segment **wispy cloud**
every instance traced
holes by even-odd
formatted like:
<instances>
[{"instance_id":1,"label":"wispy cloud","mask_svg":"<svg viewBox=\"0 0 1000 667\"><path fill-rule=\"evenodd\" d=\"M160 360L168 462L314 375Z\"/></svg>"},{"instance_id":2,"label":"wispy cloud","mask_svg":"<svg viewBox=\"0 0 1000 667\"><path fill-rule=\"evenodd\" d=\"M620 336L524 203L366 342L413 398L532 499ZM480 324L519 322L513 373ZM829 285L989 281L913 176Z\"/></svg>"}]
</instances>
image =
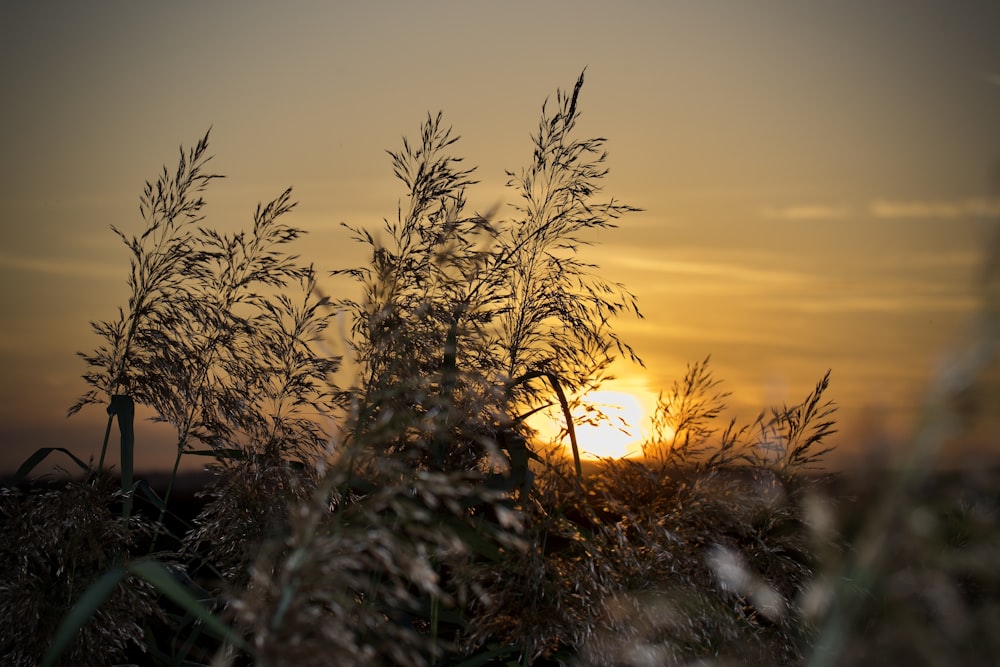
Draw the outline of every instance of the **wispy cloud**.
<instances>
[{"instance_id":1,"label":"wispy cloud","mask_svg":"<svg viewBox=\"0 0 1000 667\"><path fill-rule=\"evenodd\" d=\"M950 200L894 200L879 198L870 203L869 212L873 217L887 219L912 218L926 219L931 218L951 220L965 218L988 217L1000 217L1000 199L970 197Z\"/></svg>"},{"instance_id":2,"label":"wispy cloud","mask_svg":"<svg viewBox=\"0 0 1000 667\"><path fill-rule=\"evenodd\" d=\"M839 220L851 216L851 208L845 205L803 204L780 207L765 207L760 212L761 217L766 219L798 221Z\"/></svg>"},{"instance_id":3,"label":"wispy cloud","mask_svg":"<svg viewBox=\"0 0 1000 667\"><path fill-rule=\"evenodd\" d=\"M763 268L727 263L669 259L616 256L612 256L601 262L602 266L616 265L626 269L645 272L719 279L743 283L766 284L784 284L805 282L811 277L806 274L775 268Z\"/></svg>"},{"instance_id":4,"label":"wispy cloud","mask_svg":"<svg viewBox=\"0 0 1000 667\"><path fill-rule=\"evenodd\" d=\"M979 302L970 295L890 295L829 295L822 298L800 298L776 300L769 304L771 308L812 314L837 313L912 313L921 312L956 313L972 313L976 308Z\"/></svg>"},{"instance_id":5,"label":"wispy cloud","mask_svg":"<svg viewBox=\"0 0 1000 667\"><path fill-rule=\"evenodd\" d=\"M616 330L630 340L635 342L644 341L652 348L666 340L676 342L695 342L702 345L740 345L783 350L802 349L806 347L804 342L796 339L794 334L756 323L756 327L744 323L744 326L697 326L681 323L644 320L638 321L623 320L616 323Z\"/></svg>"},{"instance_id":6,"label":"wispy cloud","mask_svg":"<svg viewBox=\"0 0 1000 667\"><path fill-rule=\"evenodd\" d=\"M925 199L915 200L892 199L880 197L868 202L867 213L872 217L884 219L938 219L951 220L969 218L1000 217L1000 199L984 197L971 197L929 200ZM845 204L798 204L786 206L768 206L760 209L759 214L764 219L810 222L815 221L847 219L855 213L855 209Z\"/></svg>"}]
</instances>

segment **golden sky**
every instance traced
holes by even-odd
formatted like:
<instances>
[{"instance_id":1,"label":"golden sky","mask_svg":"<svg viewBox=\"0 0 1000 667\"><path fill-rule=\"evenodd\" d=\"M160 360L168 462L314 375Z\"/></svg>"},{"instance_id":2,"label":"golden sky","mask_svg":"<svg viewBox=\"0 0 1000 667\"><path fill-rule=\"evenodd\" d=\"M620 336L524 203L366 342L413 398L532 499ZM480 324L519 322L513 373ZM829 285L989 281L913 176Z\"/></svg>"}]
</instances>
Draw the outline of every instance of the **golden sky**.
<instances>
[{"instance_id":1,"label":"golden sky","mask_svg":"<svg viewBox=\"0 0 1000 667\"><path fill-rule=\"evenodd\" d=\"M973 285L1000 208L996 177L1000 154L1000 6L993 2L732 2L573 2L5 3L0 10L0 147L0 370L0 471L12 468L39 446L67 446L85 458L99 451L105 417L98 406L67 420L65 410L85 389L78 352L98 345L87 322L111 318L126 299L127 254L108 226L139 231L138 198L144 183L212 127L213 169L228 176L208 191L208 223L229 231L249 224L255 206L291 185L300 204L288 221L311 232L296 250L325 270L355 265L363 256L338 223L375 227L394 214L400 192L385 152L415 133L427 112L444 111L481 182L469 199L480 211L510 199L503 172L527 164L542 101L586 70L580 134L607 136L611 170L605 192L643 209L597 240L590 258L637 294L646 319L620 321L616 328L646 361L646 369L620 366L621 388L656 393L709 353L740 415L803 398L828 368L833 370L830 394L841 407L838 461L863 461L874 431L905 438L935 370L966 334L978 304ZM167 468L174 458L163 431L150 428L137 454L138 468Z\"/></svg>"}]
</instances>

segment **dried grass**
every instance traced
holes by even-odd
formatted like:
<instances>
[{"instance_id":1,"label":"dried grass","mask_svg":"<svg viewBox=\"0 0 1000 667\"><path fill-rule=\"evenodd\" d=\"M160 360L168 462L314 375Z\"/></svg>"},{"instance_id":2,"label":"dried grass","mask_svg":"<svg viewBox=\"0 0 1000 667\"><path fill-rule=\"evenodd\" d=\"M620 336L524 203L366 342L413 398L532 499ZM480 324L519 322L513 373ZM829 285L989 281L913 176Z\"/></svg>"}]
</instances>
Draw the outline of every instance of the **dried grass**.
<instances>
[{"instance_id":1,"label":"dried grass","mask_svg":"<svg viewBox=\"0 0 1000 667\"><path fill-rule=\"evenodd\" d=\"M3 488L0 613L9 620L0 630L4 664L37 664L69 611L107 571L137 572L136 558L150 554L174 565L168 587L127 575L79 628L64 664L103 664L143 650L150 661L315 665L550 664L601 665L772 664L988 664L1000 649L1000 582L992 566L1000 555L996 478L987 474L979 485L933 488L927 475L934 451L977 403L994 399L977 379L996 345L997 259L987 272L982 328L963 360L936 386L915 456L903 473L869 489L815 473L834 427L828 372L800 404L771 408L746 425L724 420L728 396L704 359L660 397L643 461L605 460L585 479L560 452L537 445L522 418L565 389L575 396L600 383L614 355L636 356L608 327L614 316L638 312L633 295L576 257L589 231L611 228L634 207L598 198L606 158L603 139L576 139L583 76L544 107L529 167L507 176L519 199L510 216L465 213L465 190L476 182L453 152L458 140L439 115L427 117L417 140L388 155L408 197L382 238L358 226L350 232L371 254L366 266L337 272L364 290L361 299L327 299L317 288L315 271L285 250L302 232L281 222L293 208L289 190L256 209L252 230L226 236L201 225L202 191L216 176L207 172L207 136L145 190L139 208L147 227L138 237L116 232L129 249L131 297L116 319L94 325L103 344L86 356L88 389L71 411L92 403L145 403L177 430L177 455L209 455L216 476L194 525L181 537L164 533L169 497L130 515L136 484L115 492L101 462L82 479L51 490ZM331 381L340 359L324 353L327 323L335 308L352 319L348 346L360 371L352 387L338 388ZM183 601L181 612L157 597L157 589ZM221 618L238 634L219 632Z\"/></svg>"},{"instance_id":2,"label":"dried grass","mask_svg":"<svg viewBox=\"0 0 1000 667\"><path fill-rule=\"evenodd\" d=\"M0 532L5 536L0 546L0 618L0 653L6 665L38 665L67 610L111 567L141 552L142 539L153 533L151 523L139 516L132 516L126 525L114 512L114 503L122 503L121 493L115 491L115 480L105 475L89 481L72 481L47 489L24 490L0 487ZM123 657L127 649L144 646L143 627L146 622L162 616L154 588L140 579L131 576L116 587L96 618L82 628L60 665L107 665Z\"/></svg>"}]
</instances>

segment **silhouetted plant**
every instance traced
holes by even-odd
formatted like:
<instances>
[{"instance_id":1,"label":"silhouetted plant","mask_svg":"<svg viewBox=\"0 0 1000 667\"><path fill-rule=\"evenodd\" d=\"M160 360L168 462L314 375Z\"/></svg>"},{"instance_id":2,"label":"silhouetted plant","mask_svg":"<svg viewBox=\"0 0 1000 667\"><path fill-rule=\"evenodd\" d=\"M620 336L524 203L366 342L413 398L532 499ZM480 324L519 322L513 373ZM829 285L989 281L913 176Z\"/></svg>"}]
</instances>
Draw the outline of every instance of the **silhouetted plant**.
<instances>
[{"instance_id":1,"label":"silhouetted plant","mask_svg":"<svg viewBox=\"0 0 1000 667\"><path fill-rule=\"evenodd\" d=\"M832 448L824 446L823 441L836 431L832 416L836 409L831 401L824 401L823 396L829 385L830 373L829 370L805 400L797 405L771 409L770 418L763 424L763 433L752 454L761 464L773 466L787 476L814 467Z\"/></svg>"},{"instance_id":2,"label":"silhouetted plant","mask_svg":"<svg viewBox=\"0 0 1000 667\"><path fill-rule=\"evenodd\" d=\"M311 346L323 332L329 315L313 292L313 269L300 264L280 247L300 237L302 231L279 222L294 207L289 189L271 202L257 207L251 233L222 234L201 225L202 192L210 181L220 176L206 174L208 134L187 155L183 150L175 174L165 169L155 184L147 182L139 209L147 225L142 235L130 237L115 229L131 251L128 307L113 321L93 324L106 343L84 358L91 369L83 377L91 387L69 411L121 393L154 410L156 419L171 424L177 432L177 461L199 441L223 453L248 447L257 452L284 448L277 457L314 457L324 440L316 424L317 413L324 409L331 374L338 360L319 356ZM306 297L300 306L280 291L298 283Z\"/></svg>"},{"instance_id":3,"label":"silhouetted plant","mask_svg":"<svg viewBox=\"0 0 1000 667\"><path fill-rule=\"evenodd\" d=\"M638 360L633 351L610 330L608 320L624 311L639 313L633 296L618 284L607 282L576 256L585 232L613 227L617 217L638 209L609 200L596 201L600 180L606 173L602 138L579 140L571 136L579 115L578 98L583 82L582 73L570 95L558 92L554 111L544 104L531 165L508 182L521 200L508 220L495 214L465 215L465 189L476 182L451 152L458 139L443 123L441 114L427 117L416 144L404 139L402 151L390 153L395 174L408 189L408 205L400 207L396 221L385 223L386 242L365 229L351 228L354 239L371 249L369 266L336 272L353 278L363 286L364 298L338 302L353 317L353 350L361 371L361 385L349 393L361 406L359 429L378 429L391 413L393 423L407 426L386 440L381 430L378 441L397 443L393 451L417 449L416 461L447 467L468 467L492 451L490 433L461 433L461 424L480 423L495 431L524 429L512 417L539 404L541 389L526 379L548 375L571 391L589 387L611 361L614 349Z\"/></svg>"},{"instance_id":4,"label":"silhouetted plant","mask_svg":"<svg viewBox=\"0 0 1000 667\"><path fill-rule=\"evenodd\" d=\"M188 314L184 309L190 306L189 290L192 283L204 277L203 256L195 250L197 225L202 219L201 211L205 203L201 195L208 183L219 176L206 173L208 134L186 154L182 149L176 173L170 174L165 167L155 184L147 182L140 203L140 213L147 226L140 236L130 236L111 226L131 252L128 284L131 290L127 308L119 308L118 319L111 321L92 323L93 329L106 342L90 355L81 355L90 368L82 377L91 387L68 411L72 414L88 404L109 400L117 394L152 398L155 392L146 391L143 385L154 382L156 376L148 377L148 356L158 349L167 332L185 323ZM102 468L107 444L106 433L99 464Z\"/></svg>"},{"instance_id":5,"label":"silhouetted plant","mask_svg":"<svg viewBox=\"0 0 1000 667\"><path fill-rule=\"evenodd\" d=\"M89 404L108 400L110 418L94 480L101 480L112 417L117 417L122 430L122 526L129 526L133 495L140 483L132 484L133 403L152 407L154 419L172 424L177 435L175 464L163 500L148 491L160 512L149 551L165 531L162 524L182 454L210 455L222 479L198 524L228 531L207 539L203 529L185 536L191 564L218 557L221 563L207 565L237 581L253 558L253 551L281 522L300 487L309 488L309 472L325 451L326 434L323 422L331 406L331 378L339 359L319 354L317 347L331 314L325 300L316 294L314 272L282 247L300 236L301 231L280 221L294 206L289 189L267 204L257 205L252 231L224 235L202 225L203 190L217 175L206 173L208 134L190 151L181 150L177 171L164 170L155 183L147 182L139 207L147 226L141 235L129 236L113 227L130 251L129 300L116 319L92 325L104 342L94 353L82 355L89 368L83 377L91 387L70 409L70 415ZM252 486L266 512L247 512L248 507L219 501L222 487L235 499L235 488L251 479L271 482ZM83 611L66 617L77 624L104 607L96 594L79 600L66 599L64 605L84 604ZM121 549L109 566L161 575L155 564L136 566ZM302 296L295 300L283 290L299 287ZM204 544L211 546L197 558L191 549ZM208 449L193 449L198 442L208 445ZM194 605L196 619L204 609ZM224 546L213 540L226 537Z\"/></svg>"},{"instance_id":6,"label":"silhouetted plant","mask_svg":"<svg viewBox=\"0 0 1000 667\"><path fill-rule=\"evenodd\" d=\"M551 461L539 470L530 503L524 505L527 549L499 562L482 564L478 579L489 595L475 607L466 642L477 648L498 641L514 647L524 663L573 655L583 664L682 664L716 655L763 664L797 664L806 653L813 628L800 613L810 582L821 571L808 515L814 484L797 476L805 459L787 457L788 465L752 455L771 432L760 417L749 426L716 426L724 411L724 397L705 360L691 365L668 399L661 397L652 436L675 435L666 442L647 443L645 459L603 459L582 486L573 483L565 465ZM809 444L819 446L830 428L823 421L831 408L815 410L827 385L826 377L802 404L772 411L774 423L795 422L797 431L818 434Z\"/></svg>"},{"instance_id":7,"label":"silhouetted plant","mask_svg":"<svg viewBox=\"0 0 1000 667\"><path fill-rule=\"evenodd\" d=\"M708 356L703 361L689 364L684 379L674 382L672 389L666 396L661 392L651 422L651 436L642 444L645 459L665 468L709 469L741 462L772 468L789 477L817 466L831 449L823 441L836 432L832 416L836 410L832 401L824 400L824 393L829 388L830 372L826 373L802 403L791 406L773 407L767 412L761 412L751 423L740 425L732 419L721 432L715 422L726 410L725 400L732 394L719 390L720 383L708 368L709 360Z\"/></svg>"},{"instance_id":8,"label":"silhouetted plant","mask_svg":"<svg viewBox=\"0 0 1000 667\"><path fill-rule=\"evenodd\" d=\"M708 367L710 357L706 357L703 361L689 365L682 380L674 382L670 392L665 395L660 392L651 422L651 436L644 442L643 453L648 460L655 460L663 466L697 465L707 450L713 450L713 462L718 452L731 452L733 439L729 437L734 425L723 436L721 444L709 441L718 431L715 421L726 409L725 400L731 393L717 391L721 382L714 377Z\"/></svg>"},{"instance_id":9,"label":"silhouetted plant","mask_svg":"<svg viewBox=\"0 0 1000 667\"><path fill-rule=\"evenodd\" d=\"M834 429L827 373L801 403L771 409L745 425L723 420L728 396L704 359L659 398L643 460L601 460L585 480L560 451L534 442L522 419L558 393L564 406L601 381L614 355L636 356L608 327L613 316L637 311L633 295L576 258L590 231L605 229L634 208L597 198L604 169L603 139L574 139L582 78L543 109L531 165L508 180L520 199L511 216L465 214L465 190L476 182L453 152L457 139L438 116L428 116L418 140L389 155L408 198L382 239L359 227L350 231L370 253L369 265L339 272L363 288L361 298L329 300L318 292L314 270L284 250L302 232L281 223L293 207L290 190L256 209L252 231L225 235L201 226L208 135L145 189L140 208L147 229L137 237L117 232L130 250L130 299L116 320L94 325L103 342L86 360L88 390L71 410L106 401L114 408L131 454L131 404L146 405L177 430L177 454L210 454L217 477L194 527L149 558L165 526L127 511L142 482L114 491L101 463L83 479L51 490L1 489L0 614L20 620L0 628L0 653L14 665L43 661L105 664L137 649L161 664L242 661L263 665L593 664L865 664L903 658L916 664L987 663L998 650L997 503L994 477L956 489L933 489L924 475L933 450L988 392L974 381L996 347L996 261L988 272L982 328L970 354L934 390L914 459L882 489L848 490L881 509L854 525L837 525L834 482L814 473ZM351 350L360 370L356 385L341 392L330 381L339 360L319 353L333 307L352 318ZM41 449L18 474L18 482L49 452ZM166 623L175 631L161 644L150 635ZM337 424L326 420L332 406L345 409ZM167 504L149 491L151 502L164 513Z\"/></svg>"}]
</instances>

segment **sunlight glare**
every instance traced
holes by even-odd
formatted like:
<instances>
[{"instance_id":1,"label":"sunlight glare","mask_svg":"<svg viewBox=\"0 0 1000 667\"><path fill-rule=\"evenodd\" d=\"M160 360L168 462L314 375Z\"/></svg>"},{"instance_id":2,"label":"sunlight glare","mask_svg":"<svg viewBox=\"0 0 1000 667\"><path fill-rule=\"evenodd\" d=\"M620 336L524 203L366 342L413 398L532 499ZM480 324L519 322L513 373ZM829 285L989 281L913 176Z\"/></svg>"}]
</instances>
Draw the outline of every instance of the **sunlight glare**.
<instances>
[{"instance_id":1,"label":"sunlight glare","mask_svg":"<svg viewBox=\"0 0 1000 667\"><path fill-rule=\"evenodd\" d=\"M647 419L645 410L637 397L629 393L613 391L596 391L587 395L584 401L601 411L608 418L597 422L581 408L574 411L576 435L583 459L636 457L642 454L641 444L643 439L642 427ZM543 433L552 437L562 428L563 422L560 412L550 408L546 415L550 424L541 427ZM568 437L562 441L568 451L571 446Z\"/></svg>"}]
</instances>

